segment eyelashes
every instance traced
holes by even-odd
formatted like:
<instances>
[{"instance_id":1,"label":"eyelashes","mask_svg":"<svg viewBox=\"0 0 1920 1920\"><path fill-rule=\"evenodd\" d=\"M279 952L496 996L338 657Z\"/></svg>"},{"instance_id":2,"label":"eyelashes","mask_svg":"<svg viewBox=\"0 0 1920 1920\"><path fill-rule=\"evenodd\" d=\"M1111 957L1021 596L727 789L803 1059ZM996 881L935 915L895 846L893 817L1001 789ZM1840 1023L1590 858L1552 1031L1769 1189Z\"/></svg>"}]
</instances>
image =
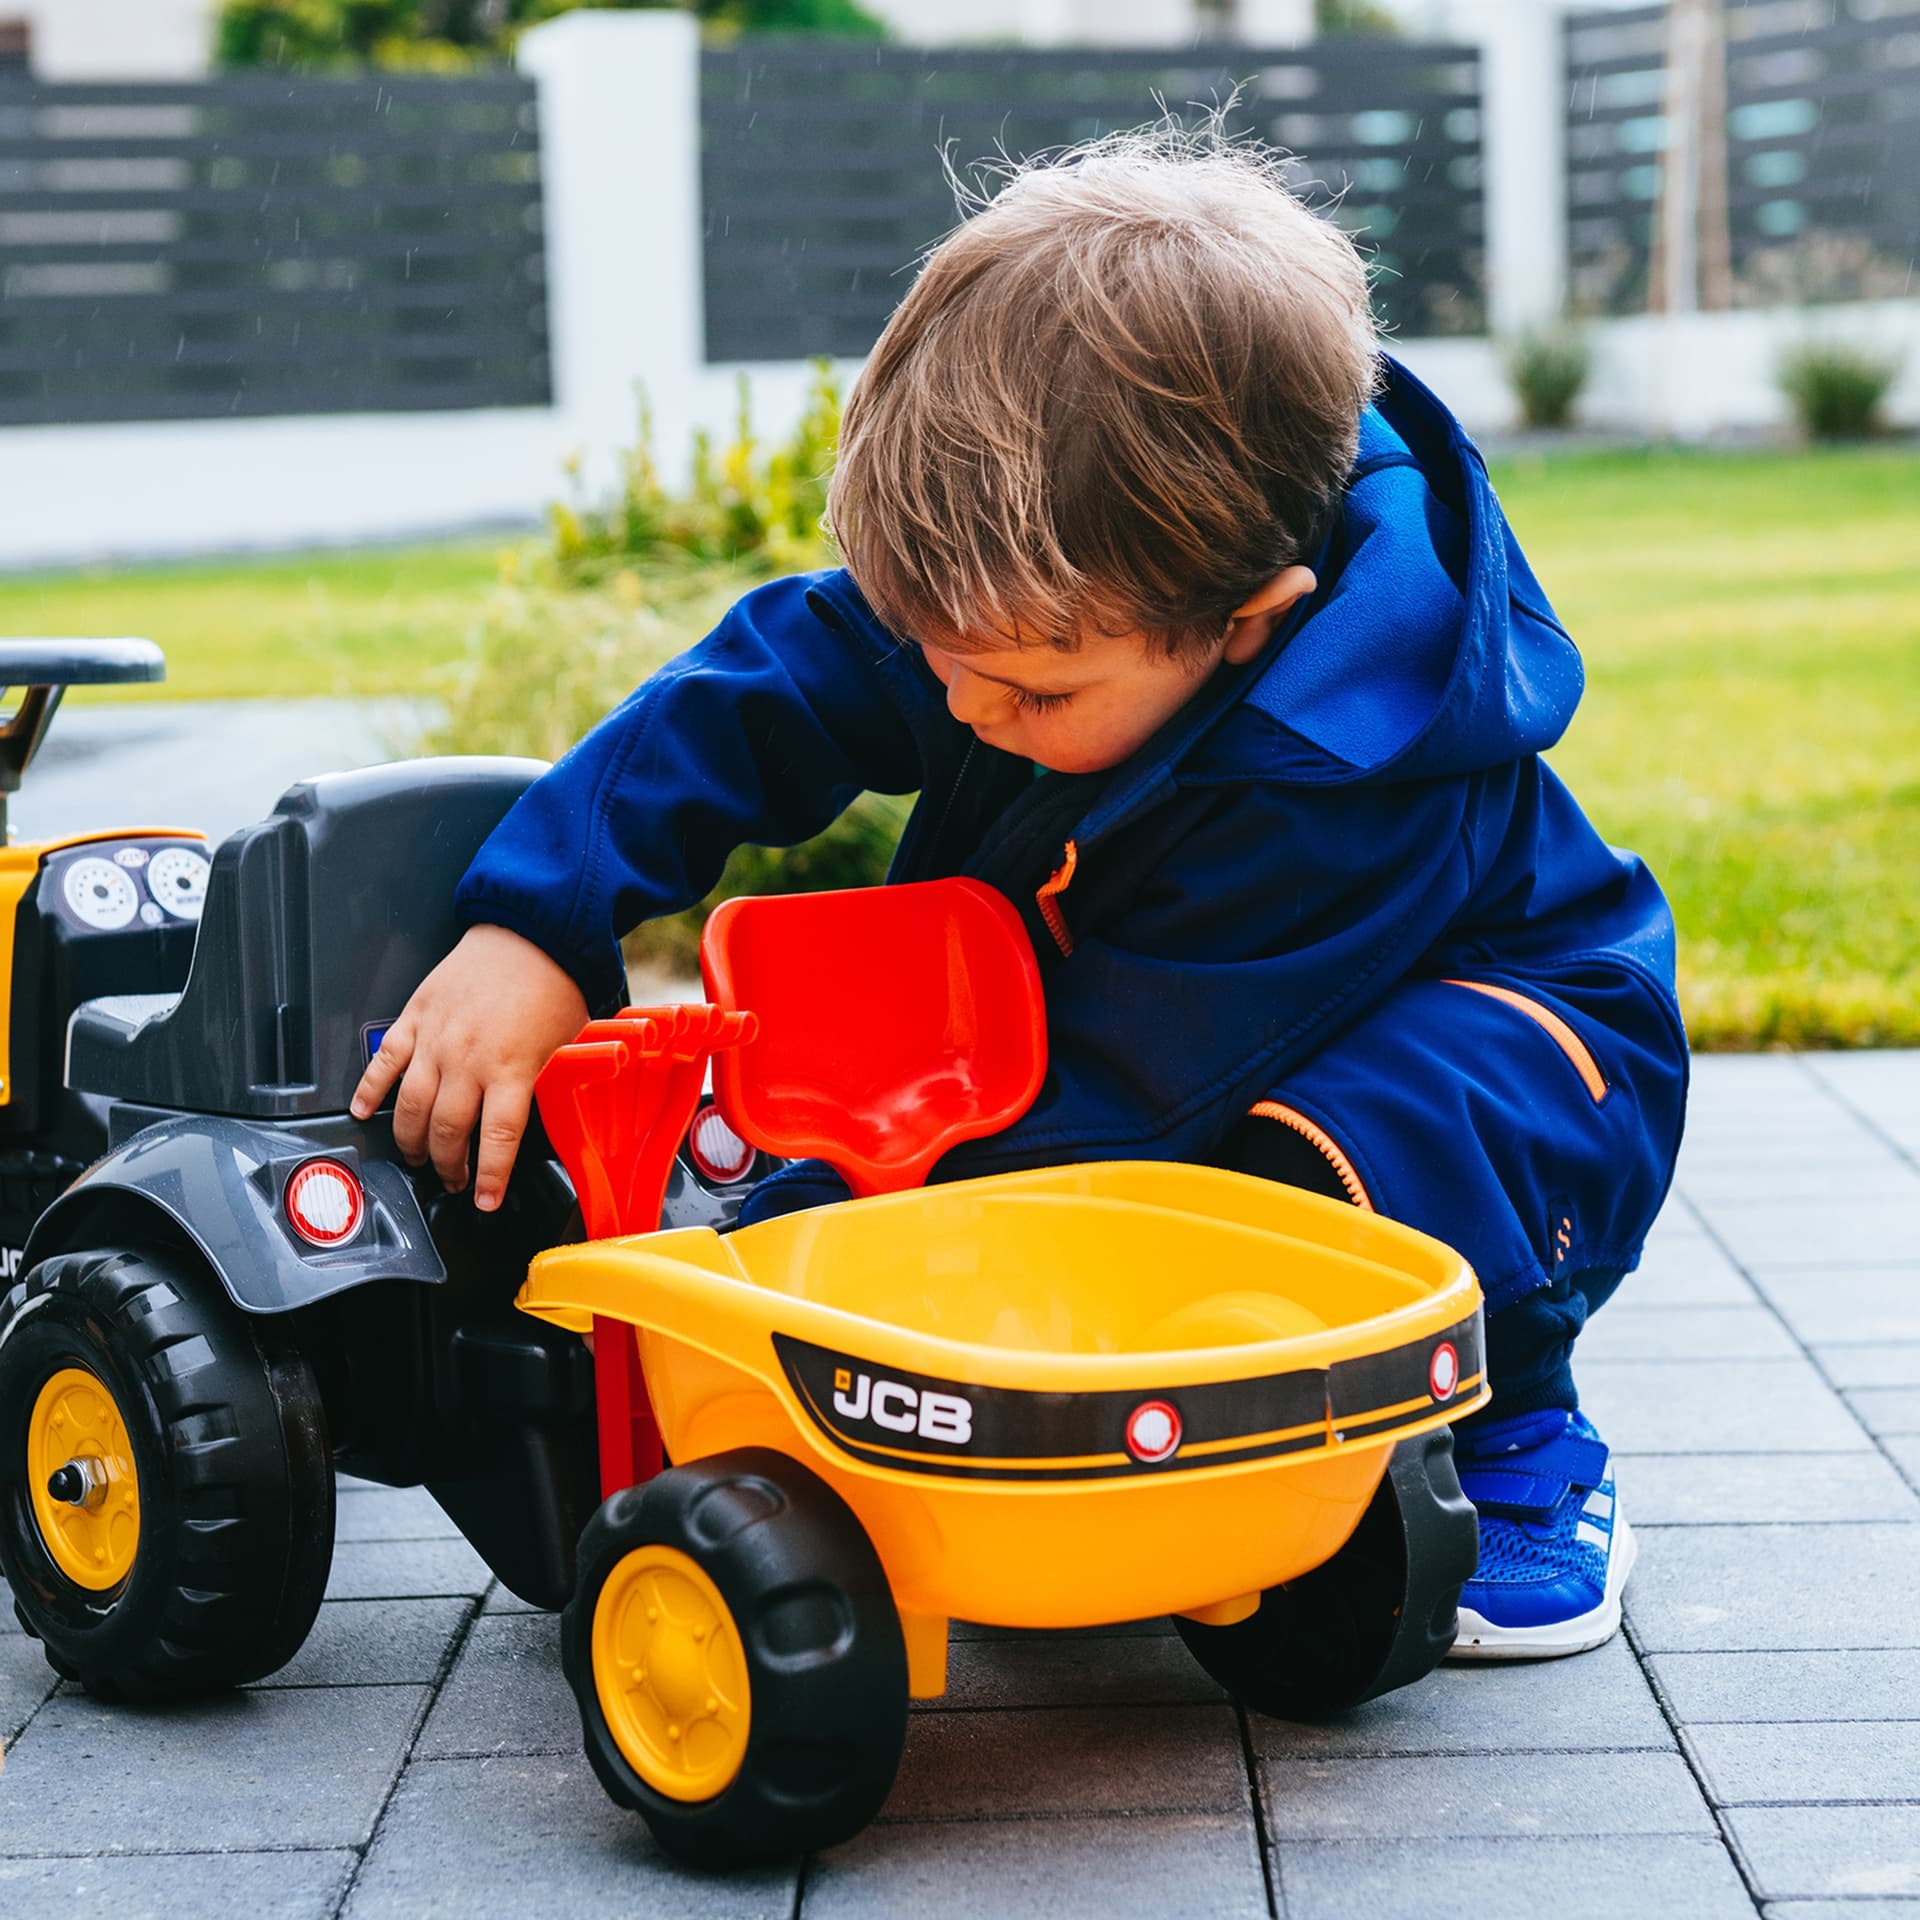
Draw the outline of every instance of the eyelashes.
<instances>
[{"instance_id":1,"label":"eyelashes","mask_svg":"<svg viewBox=\"0 0 1920 1920\"><path fill-rule=\"evenodd\" d=\"M1041 714L1059 710L1069 703L1072 697L1071 693L1040 693L1017 688L1007 689L1017 709L1025 713Z\"/></svg>"}]
</instances>

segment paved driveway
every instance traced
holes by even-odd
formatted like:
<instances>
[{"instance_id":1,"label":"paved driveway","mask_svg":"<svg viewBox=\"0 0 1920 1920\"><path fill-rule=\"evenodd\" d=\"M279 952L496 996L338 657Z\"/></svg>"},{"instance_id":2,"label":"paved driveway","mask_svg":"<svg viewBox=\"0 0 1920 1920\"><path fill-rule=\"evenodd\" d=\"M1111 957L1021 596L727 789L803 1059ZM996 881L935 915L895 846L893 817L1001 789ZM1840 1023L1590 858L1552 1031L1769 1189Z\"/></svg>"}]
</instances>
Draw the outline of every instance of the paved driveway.
<instances>
[{"instance_id":1,"label":"paved driveway","mask_svg":"<svg viewBox=\"0 0 1920 1920\"><path fill-rule=\"evenodd\" d=\"M23 840L137 825L195 827L215 839L268 813L286 787L309 775L367 765L412 753L432 711L421 702L314 699L294 701L155 702L63 705L8 812L16 837Z\"/></svg>"},{"instance_id":2,"label":"paved driveway","mask_svg":"<svg viewBox=\"0 0 1920 1920\"><path fill-rule=\"evenodd\" d=\"M1584 1342L1580 1375L1643 1543L1624 1640L1567 1663L1445 1671L1329 1726L1302 1727L1241 1714L1219 1696L1162 1622L1079 1636L961 1632L948 1697L915 1714L900 1780L879 1824L850 1844L784 1870L719 1880L675 1870L587 1771L558 1664L556 1622L505 1596L424 1495L354 1485L344 1492L330 1597L306 1650L268 1683L185 1711L109 1710L60 1685L0 1607L0 1913L17 1920L223 1915L362 1920L404 1916L805 1916L1293 1916L1295 1920L1582 1920L1582 1916L1868 1920L1920 1887L1920 1054L1703 1060L1679 1186L1646 1261Z\"/></svg>"}]
</instances>

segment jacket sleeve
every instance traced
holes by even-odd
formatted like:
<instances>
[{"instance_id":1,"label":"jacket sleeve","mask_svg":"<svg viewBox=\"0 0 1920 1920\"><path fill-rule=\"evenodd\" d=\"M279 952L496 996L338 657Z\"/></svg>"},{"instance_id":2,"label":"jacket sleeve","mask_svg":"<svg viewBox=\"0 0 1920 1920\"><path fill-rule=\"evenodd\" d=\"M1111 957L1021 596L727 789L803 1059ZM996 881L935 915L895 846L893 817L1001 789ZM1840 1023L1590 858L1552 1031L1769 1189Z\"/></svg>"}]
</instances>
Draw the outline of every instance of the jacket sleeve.
<instances>
[{"instance_id":1,"label":"jacket sleeve","mask_svg":"<svg viewBox=\"0 0 1920 1920\"><path fill-rule=\"evenodd\" d=\"M715 884L729 854L740 844L791 845L824 829L861 791L908 792L920 783L920 760L912 724L890 695L881 633L836 620L802 576L772 582L741 599L707 638L657 672L524 794L481 848L457 891L459 922L499 924L535 943L575 978L592 1008L616 1002L622 983L618 938L644 919L689 907Z\"/></svg>"},{"instance_id":2,"label":"jacket sleeve","mask_svg":"<svg viewBox=\"0 0 1920 1920\"><path fill-rule=\"evenodd\" d=\"M1207 1158L1231 1125L1290 1071L1364 1013L1412 970L1458 913L1471 890L1477 816L1503 809L1476 779L1313 790L1263 785L1225 790L1148 877L1105 914L1088 898L1085 929L1074 924L1074 891L1060 897L1075 938L1072 953L1046 971L1049 1073L1035 1105L1012 1127L944 1155L935 1177L949 1179L1080 1159ZM1091 896L1099 884L1097 846L1080 863Z\"/></svg>"}]
</instances>

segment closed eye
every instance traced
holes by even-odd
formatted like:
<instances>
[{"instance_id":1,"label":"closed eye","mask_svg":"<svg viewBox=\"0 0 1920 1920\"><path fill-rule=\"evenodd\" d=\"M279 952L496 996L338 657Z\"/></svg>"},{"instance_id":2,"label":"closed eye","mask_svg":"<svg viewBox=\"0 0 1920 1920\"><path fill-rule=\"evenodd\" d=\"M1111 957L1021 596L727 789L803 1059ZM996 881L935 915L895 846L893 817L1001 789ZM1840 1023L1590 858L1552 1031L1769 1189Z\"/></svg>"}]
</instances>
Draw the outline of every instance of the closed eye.
<instances>
[{"instance_id":1,"label":"closed eye","mask_svg":"<svg viewBox=\"0 0 1920 1920\"><path fill-rule=\"evenodd\" d=\"M1016 707L1023 712L1044 713L1064 707L1073 697L1072 693L1040 693L1021 688L1009 686L1008 690Z\"/></svg>"}]
</instances>

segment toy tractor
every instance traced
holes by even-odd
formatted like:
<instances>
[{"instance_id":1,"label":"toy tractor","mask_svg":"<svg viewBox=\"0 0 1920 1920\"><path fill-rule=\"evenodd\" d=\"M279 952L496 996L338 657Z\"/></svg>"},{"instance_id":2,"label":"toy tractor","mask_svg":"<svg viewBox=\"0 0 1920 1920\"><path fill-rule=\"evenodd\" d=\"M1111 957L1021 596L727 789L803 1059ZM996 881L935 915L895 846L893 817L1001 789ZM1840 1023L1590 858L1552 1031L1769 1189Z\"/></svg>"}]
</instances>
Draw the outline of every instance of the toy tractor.
<instances>
[{"instance_id":1,"label":"toy tractor","mask_svg":"<svg viewBox=\"0 0 1920 1920\"><path fill-rule=\"evenodd\" d=\"M21 1622L57 1670L102 1697L149 1700L197 1694L267 1674L292 1657L314 1621L333 1553L335 1468L394 1485L425 1484L506 1585L535 1604L557 1608L572 1590L577 1539L598 1495L592 1365L580 1339L513 1310L531 1255L581 1234L572 1186L535 1130L497 1215L484 1216L399 1158L386 1114L356 1124L347 1101L386 1025L456 937L453 891L471 856L540 765L496 758L404 762L305 782L210 854L200 835L150 826L0 851L0 1183L7 1278L0 1282L0 1563ZM161 678L162 656L146 642L0 642L0 683L25 689L0 735L0 795L16 788L66 686ZM724 1224L765 1162L703 1111L667 1149L667 1219Z\"/></svg>"}]
</instances>

